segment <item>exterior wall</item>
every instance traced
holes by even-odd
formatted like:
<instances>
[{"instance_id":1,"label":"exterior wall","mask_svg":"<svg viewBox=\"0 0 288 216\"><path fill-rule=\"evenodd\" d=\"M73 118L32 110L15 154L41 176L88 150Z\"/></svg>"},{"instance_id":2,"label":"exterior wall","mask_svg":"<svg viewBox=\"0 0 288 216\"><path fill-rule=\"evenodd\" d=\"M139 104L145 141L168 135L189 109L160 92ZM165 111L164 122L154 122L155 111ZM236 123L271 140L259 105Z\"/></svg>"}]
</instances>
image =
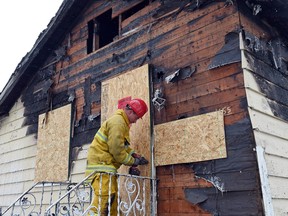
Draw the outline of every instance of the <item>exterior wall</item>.
<instances>
[{"instance_id":1,"label":"exterior wall","mask_svg":"<svg viewBox=\"0 0 288 216\"><path fill-rule=\"evenodd\" d=\"M24 108L23 104L19 99L14 105L10 111L8 116L1 117L0 122L0 202L3 209L13 203L16 198L20 196L23 192L31 187L34 183L34 173L36 150L37 150L35 134L26 135L29 126L22 126L25 120L24 115Z\"/></svg>"},{"instance_id":2,"label":"exterior wall","mask_svg":"<svg viewBox=\"0 0 288 216\"><path fill-rule=\"evenodd\" d=\"M101 82L107 79L136 68L148 63L151 67L151 85L154 94L157 89L161 90L166 101L165 106L159 111L154 108L152 118L154 125L219 110L224 111L225 135L228 157L224 159L157 167L158 189L158 215L197 215L201 216L216 215L263 215L258 169L256 161L255 144L248 112L241 61L238 32L240 27L237 5L227 5L223 2L211 2L200 5L188 2L185 8L179 1L153 1L147 6L125 20L121 24L120 35L111 43L87 55L87 42L88 34L87 23L104 12L112 8L114 16L125 11L128 7L119 12L119 1L103 1L94 2L87 6L86 10L75 19L75 26L66 36L60 48L67 51L56 64L52 56L47 56L47 60L41 69L32 77L30 83L22 94L24 121L22 125L26 130L26 137L37 135L38 116L52 108L57 108L72 102L74 109L74 127L71 144L71 181L77 181L82 180L86 161L87 145L91 142L96 131L100 127L101 97ZM180 75L171 82L166 82L165 78L179 70Z\"/></svg>"}]
</instances>

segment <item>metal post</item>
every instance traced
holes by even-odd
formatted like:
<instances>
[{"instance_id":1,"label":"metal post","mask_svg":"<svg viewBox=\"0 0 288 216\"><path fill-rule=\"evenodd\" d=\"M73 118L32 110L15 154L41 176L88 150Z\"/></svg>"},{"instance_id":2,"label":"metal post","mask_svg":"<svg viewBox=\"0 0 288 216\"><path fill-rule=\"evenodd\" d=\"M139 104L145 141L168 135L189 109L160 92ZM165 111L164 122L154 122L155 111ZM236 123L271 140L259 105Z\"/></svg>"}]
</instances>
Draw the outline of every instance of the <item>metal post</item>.
<instances>
[{"instance_id":1,"label":"metal post","mask_svg":"<svg viewBox=\"0 0 288 216\"><path fill-rule=\"evenodd\" d=\"M152 109L153 105L154 105L152 101L150 100L150 145L151 156L150 160L151 172L150 174L152 178L151 177L150 183L151 181L151 186L150 190L151 194L151 200L152 202L150 206L151 208L151 216L157 216L157 188L156 180L157 182L156 168L154 158L155 154L154 150L155 148L154 144L155 144L154 122L154 109ZM153 75L152 74L152 70L149 70L149 84L150 82L149 89L149 93L151 98L153 98L153 78L152 80Z\"/></svg>"}]
</instances>

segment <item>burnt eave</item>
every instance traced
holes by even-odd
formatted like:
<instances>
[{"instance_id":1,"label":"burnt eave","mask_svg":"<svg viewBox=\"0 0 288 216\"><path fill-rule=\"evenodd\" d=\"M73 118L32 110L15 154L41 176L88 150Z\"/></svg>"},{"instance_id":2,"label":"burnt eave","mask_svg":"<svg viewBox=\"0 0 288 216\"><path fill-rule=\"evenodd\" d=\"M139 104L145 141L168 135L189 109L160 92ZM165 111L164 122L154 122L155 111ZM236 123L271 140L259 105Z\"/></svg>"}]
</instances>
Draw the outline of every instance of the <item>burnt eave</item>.
<instances>
[{"instance_id":1,"label":"burnt eave","mask_svg":"<svg viewBox=\"0 0 288 216\"><path fill-rule=\"evenodd\" d=\"M30 52L25 55L20 62L4 88L0 95L0 116L6 114L11 108L23 90L29 82L31 78L43 64L46 59L53 51L59 44L64 38L67 32L72 27L76 17L83 9L87 4L87 0L85 3L80 0L64 0L58 11L55 16L51 20L47 27L39 36L35 43Z\"/></svg>"}]
</instances>

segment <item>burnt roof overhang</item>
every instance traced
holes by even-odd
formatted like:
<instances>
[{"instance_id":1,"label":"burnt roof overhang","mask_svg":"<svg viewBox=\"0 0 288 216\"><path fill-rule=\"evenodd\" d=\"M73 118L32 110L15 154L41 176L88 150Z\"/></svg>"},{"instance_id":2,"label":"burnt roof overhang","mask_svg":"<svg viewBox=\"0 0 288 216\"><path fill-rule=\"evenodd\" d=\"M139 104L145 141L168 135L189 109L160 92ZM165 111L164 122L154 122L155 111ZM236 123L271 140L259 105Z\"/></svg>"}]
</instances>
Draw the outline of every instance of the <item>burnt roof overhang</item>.
<instances>
[{"instance_id":1,"label":"burnt roof overhang","mask_svg":"<svg viewBox=\"0 0 288 216\"><path fill-rule=\"evenodd\" d=\"M11 76L0 95L0 116L8 113L11 108L17 99L32 77L43 64L47 57L55 49L56 49L64 38L67 32L73 25L77 18L79 14L87 4L89 1L75 0L64 0L56 14L51 20L47 27L39 36L31 50L24 56Z\"/></svg>"}]
</instances>

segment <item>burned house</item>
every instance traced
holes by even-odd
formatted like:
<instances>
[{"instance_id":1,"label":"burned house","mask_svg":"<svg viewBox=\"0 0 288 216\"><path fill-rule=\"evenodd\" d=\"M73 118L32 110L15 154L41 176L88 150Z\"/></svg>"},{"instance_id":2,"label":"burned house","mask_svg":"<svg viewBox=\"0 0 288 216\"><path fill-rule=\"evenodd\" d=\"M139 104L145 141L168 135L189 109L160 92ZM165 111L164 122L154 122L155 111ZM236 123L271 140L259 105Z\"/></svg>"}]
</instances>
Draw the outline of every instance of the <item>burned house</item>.
<instances>
[{"instance_id":1,"label":"burned house","mask_svg":"<svg viewBox=\"0 0 288 216\"><path fill-rule=\"evenodd\" d=\"M288 161L288 90L287 86L288 64L288 3L280 0L217 0L142 0L96 1L64 0L55 16L38 38L31 50L23 58L10 78L0 96L0 214L6 215L7 210L20 197L20 206L25 194L38 182L50 182L49 186L38 189L38 194L43 193L54 183L78 183L84 179L87 149L102 121L117 109L118 100L127 96L140 97L149 103L149 114L132 127L133 147L150 159L150 166L141 170L142 175L155 179L156 183L146 187L152 196L145 201L147 209L143 215L196 215L200 216L217 215L262 215L288 215L288 172L286 168ZM35 197L35 206L43 202ZM39 215L44 215L44 208Z\"/></svg>"}]
</instances>

